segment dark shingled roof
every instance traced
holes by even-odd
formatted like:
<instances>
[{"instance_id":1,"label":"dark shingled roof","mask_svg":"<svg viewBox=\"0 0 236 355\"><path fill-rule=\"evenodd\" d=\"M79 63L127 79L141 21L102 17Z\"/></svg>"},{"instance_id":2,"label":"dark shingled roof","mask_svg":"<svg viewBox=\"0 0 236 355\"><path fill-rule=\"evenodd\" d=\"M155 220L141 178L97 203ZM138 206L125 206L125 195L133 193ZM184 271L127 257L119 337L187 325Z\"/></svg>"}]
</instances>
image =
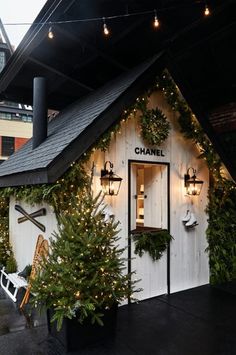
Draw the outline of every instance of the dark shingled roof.
<instances>
[{"instance_id":1,"label":"dark shingled roof","mask_svg":"<svg viewBox=\"0 0 236 355\"><path fill-rule=\"evenodd\" d=\"M36 148L32 150L32 139L27 142L24 146L0 166L0 186L15 186L25 184L38 184L54 182L66 171L72 162L80 157L111 125L115 123L124 109L133 102L136 97L145 90L148 83L155 78L155 74L162 69L162 54L159 54L121 77L107 84L71 105L62 111L49 123L47 139Z\"/></svg>"}]
</instances>

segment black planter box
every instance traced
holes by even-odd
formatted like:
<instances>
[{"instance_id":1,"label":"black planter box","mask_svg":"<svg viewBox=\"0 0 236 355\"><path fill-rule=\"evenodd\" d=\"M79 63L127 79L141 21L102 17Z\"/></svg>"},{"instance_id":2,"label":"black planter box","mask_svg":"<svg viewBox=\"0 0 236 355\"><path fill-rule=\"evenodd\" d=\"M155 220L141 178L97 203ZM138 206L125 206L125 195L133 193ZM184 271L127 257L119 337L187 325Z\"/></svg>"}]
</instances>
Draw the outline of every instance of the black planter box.
<instances>
[{"instance_id":1,"label":"black planter box","mask_svg":"<svg viewBox=\"0 0 236 355\"><path fill-rule=\"evenodd\" d=\"M50 321L53 315L53 310L48 310L48 325L49 333L58 340L64 346L66 351L70 351L79 350L90 345L99 344L115 336L116 326L117 310L118 306L115 306L110 309L103 311L104 315L102 318L104 325L102 326L96 323L92 325L90 319L85 319L82 325L76 318L70 319L64 319L62 327L58 332L56 326L56 322L51 323Z\"/></svg>"}]
</instances>

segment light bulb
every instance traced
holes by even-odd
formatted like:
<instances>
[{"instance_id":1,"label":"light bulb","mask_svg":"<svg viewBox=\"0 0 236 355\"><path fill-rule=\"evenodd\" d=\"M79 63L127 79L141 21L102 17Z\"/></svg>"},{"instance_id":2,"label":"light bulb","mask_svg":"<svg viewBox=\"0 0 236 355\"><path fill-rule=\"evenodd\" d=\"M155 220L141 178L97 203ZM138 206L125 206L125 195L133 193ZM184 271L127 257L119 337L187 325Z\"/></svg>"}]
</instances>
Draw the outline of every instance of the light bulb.
<instances>
[{"instance_id":1,"label":"light bulb","mask_svg":"<svg viewBox=\"0 0 236 355\"><path fill-rule=\"evenodd\" d=\"M48 33L48 37L49 39L53 39L54 37L53 30L52 32L52 27L50 27Z\"/></svg>"},{"instance_id":2,"label":"light bulb","mask_svg":"<svg viewBox=\"0 0 236 355\"><path fill-rule=\"evenodd\" d=\"M205 16L209 16L210 15L210 11L207 5L205 7L205 11L204 12Z\"/></svg>"},{"instance_id":3,"label":"light bulb","mask_svg":"<svg viewBox=\"0 0 236 355\"><path fill-rule=\"evenodd\" d=\"M156 9L154 12L154 20L153 24L155 28L158 28L160 24L158 19L157 16Z\"/></svg>"},{"instance_id":4,"label":"light bulb","mask_svg":"<svg viewBox=\"0 0 236 355\"><path fill-rule=\"evenodd\" d=\"M105 36L108 36L110 33L108 28L105 22L105 17L103 20L104 24L103 22L103 31Z\"/></svg>"},{"instance_id":5,"label":"light bulb","mask_svg":"<svg viewBox=\"0 0 236 355\"><path fill-rule=\"evenodd\" d=\"M114 184L112 183L110 184L109 193L110 195L114 195Z\"/></svg>"}]
</instances>

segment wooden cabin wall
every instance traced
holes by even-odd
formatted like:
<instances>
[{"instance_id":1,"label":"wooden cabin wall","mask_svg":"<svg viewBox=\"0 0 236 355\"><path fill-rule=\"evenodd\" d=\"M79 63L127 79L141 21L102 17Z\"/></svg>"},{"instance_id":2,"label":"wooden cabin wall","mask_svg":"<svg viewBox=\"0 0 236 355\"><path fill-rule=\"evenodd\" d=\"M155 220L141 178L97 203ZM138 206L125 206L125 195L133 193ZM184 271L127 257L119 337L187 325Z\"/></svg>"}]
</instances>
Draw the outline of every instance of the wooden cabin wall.
<instances>
[{"instance_id":1,"label":"wooden cabin wall","mask_svg":"<svg viewBox=\"0 0 236 355\"><path fill-rule=\"evenodd\" d=\"M18 266L18 270L23 270L25 266L32 263L34 253L37 239L38 235L41 234L48 240L52 232L57 230L57 223L55 215L51 206L44 204L31 206L21 201L17 201L11 197L9 215L10 213L10 226L9 224L10 241L13 248L14 255L16 259ZM16 204L21 206L28 214L30 214L42 208L46 208L46 215L44 216L36 217L36 220L45 226L46 229L45 232L41 231L38 227L28 220L22 223L18 224L18 218L23 217L23 215L14 208Z\"/></svg>"},{"instance_id":2,"label":"wooden cabin wall","mask_svg":"<svg viewBox=\"0 0 236 355\"><path fill-rule=\"evenodd\" d=\"M183 137L178 128L176 115L164 101L161 94L152 94L149 107L160 107L171 122L171 130L170 135L166 142L159 147L154 147L162 151L163 156L145 155L137 154L136 148L148 148L141 139L139 128L134 117L122 123L120 132L113 137L110 147L106 152L97 151L92 155L89 165L95 164L94 173L94 193L98 193L101 189L100 182L100 173L105 161L110 160L114 165L114 172L123 178L120 191L118 196L106 196L105 201L111 208L119 222L120 236L120 247L128 247L128 221L130 214L128 203L129 160L168 164L169 172L169 213L166 217L165 223L169 226L170 232L174 239L171 243L169 264L170 270L170 278L169 291L167 285L167 268L168 258L166 252L160 260L154 263L147 254L140 258L134 254L134 246L131 242L131 256L136 258L131 261L132 271L137 270L136 279L142 279L138 286L143 288L142 292L137 295L139 299L143 299L165 293L178 291L206 284L209 280L208 256L205 250L207 246L205 233L207 226L207 217L205 213L207 202L208 178L208 170L203 160L197 159L199 152L197 147ZM31 263L38 234L43 234L47 239L57 228L57 223L51 207L43 205L30 206L24 203L17 201L29 214L45 206L48 215L36 218L47 227L45 234L28 221L18 225L17 219L22 216L15 209L16 200L11 199L10 208L10 239L20 271L26 264ZM204 181L203 189L200 196L189 197L185 195L184 180L184 175L189 167L197 169L197 176ZM182 221L188 208L197 216L198 226L188 231ZM128 248L124 256L128 257Z\"/></svg>"},{"instance_id":3,"label":"wooden cabin wall","mask_svg":"<svg viewBox=\"0 0 236 355\"><path fill-rule=\"evenodd\" d=\"M100 173L105 161L111 161L114 165L114 172L124 179L118 196L106 196L105 201L114 212L116 219L120 221L121 236L120 245L124 247L128 246L128 220L129 216L128 205L128 160L164 163L169 163L170 172L169 197L169 224L170 232L174 239L170 246L170 282L169 289L171 293L209 283L209 275L208 256L205 250L207 246L206 238L207 218L205 211L207 203L208 179L208 170L204 161L197 158L200 154L196 146L190 141L185 139L179 130L176 115L166 103L161 94L155 92L150 101L150 108L160 107L167 116L172 125L169 137L166 142L159 147L154 147L162 150L163 156L140 155L135 153L135 147L148 147L143 143L135 118L121 123L121 130L112 140L112 144L107 152L95 152L90 161L95 163L94 176L94 192L100 191ZM139 284L144 290L138 296L139 300L167 292L166 270L163 270L163 263L167 265L167 253L164 254L161 260L149 263L154 265L145 266L147 256L143 255L142 260L134 254L132 245L131 255L137 259L130 264L138 267L136 278L143 278ZM185 194L184 181L184 175L189 167L196 168L197 176L204 181L203 188L200 196L189 197ZM188 209L195 213L198 224L195 228L187 230L182 221ZM160 264L159 271L154 281L151 275L155 270L158 263ZM156 281L155 292L151 287Z\"/></svg>"}]
</instances>

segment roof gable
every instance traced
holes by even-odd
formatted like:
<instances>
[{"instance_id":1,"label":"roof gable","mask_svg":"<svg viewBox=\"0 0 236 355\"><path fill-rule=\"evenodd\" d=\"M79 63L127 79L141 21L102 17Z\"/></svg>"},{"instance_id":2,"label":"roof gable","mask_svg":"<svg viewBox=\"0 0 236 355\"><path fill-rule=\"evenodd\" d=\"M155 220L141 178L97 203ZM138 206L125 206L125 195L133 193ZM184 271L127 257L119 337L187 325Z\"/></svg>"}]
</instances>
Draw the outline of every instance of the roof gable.
<instances>
[{"instance_id":1,"label":"roof gable","mask_svg":"<svg viewBox=\"0 0 236 355\"><path fill-rule=\"evenodd\" d=\"M50 183L56 181L68 168L72 162L76 160L114 123L126 107L131 104L134 100L146 87L155 76L163 67L162 54L159 54L126 74L76 102L58 114L58 116L49 123L47 139L37 148L32 149L32 139L0 166L0 186L4 187L28 184Z\"/></svg>"}]
</instances>

